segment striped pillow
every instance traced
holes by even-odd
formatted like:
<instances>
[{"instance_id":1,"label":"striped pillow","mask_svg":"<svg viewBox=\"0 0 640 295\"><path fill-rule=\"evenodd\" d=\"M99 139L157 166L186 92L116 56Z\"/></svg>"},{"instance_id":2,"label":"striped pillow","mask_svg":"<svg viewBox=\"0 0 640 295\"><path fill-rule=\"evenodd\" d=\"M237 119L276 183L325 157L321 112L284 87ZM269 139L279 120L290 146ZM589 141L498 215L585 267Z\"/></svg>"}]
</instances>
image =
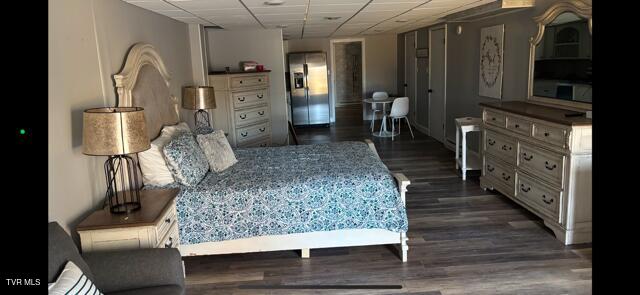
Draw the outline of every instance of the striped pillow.
<instances>
[{"instance_id":1,"label":"striped pillow","mask_svg":"<svg viewBox=\"0 0 640 295\"><path fill-rule=\"evenodd\" d=\"M97 288L79 268L71 261L69 261L55 282L48 285L48 294L87 294L103 294Z\"/></svg>"}]
</instances>

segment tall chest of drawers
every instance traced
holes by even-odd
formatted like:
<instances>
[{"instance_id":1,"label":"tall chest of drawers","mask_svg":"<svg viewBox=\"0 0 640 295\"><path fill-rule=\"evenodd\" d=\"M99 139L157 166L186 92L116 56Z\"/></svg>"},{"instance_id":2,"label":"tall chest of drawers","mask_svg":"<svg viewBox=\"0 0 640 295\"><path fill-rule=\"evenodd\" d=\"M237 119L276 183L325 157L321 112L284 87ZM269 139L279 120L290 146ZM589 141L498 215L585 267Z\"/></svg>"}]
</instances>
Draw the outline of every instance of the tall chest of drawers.
<instances>
[{"instance_id":1,"label":"tall chest of drawers","mask_svg":"<svg viewBox=\"0 0 640 295\"><path fill-rule=\"evenodd\" d=\"M591 119L579 116L565 116L577 112L523 102L481 103L483 110L483 140L482 149L483 167L480 183L483 188L497 190L540 217L546 226L553 230L557 238L567 245L590 242L592 237L592 130Z\"/></svg>"},{"instance_id":2,"label":"tall chest of drawers","mask_svg":"<svg viewBox=\"0 0 640 295\"><path fill-rule=\"evenodd\" d=\"M271 145L271 126L269 86L269 72L254 72L235 73L213 74L209 75L209 84L214 87L217 107L213 112L213 124L216 129L221 129L228 133L228 138L231 145L235 147L258 147Z\"/></svg>"}]
</instances>

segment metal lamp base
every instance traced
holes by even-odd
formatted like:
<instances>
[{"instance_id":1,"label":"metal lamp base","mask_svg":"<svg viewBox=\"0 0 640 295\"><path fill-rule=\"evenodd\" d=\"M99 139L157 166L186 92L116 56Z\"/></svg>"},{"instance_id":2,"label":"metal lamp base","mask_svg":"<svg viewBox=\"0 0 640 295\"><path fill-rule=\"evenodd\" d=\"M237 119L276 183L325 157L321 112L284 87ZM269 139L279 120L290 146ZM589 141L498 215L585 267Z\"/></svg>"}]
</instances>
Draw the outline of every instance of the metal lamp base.
<instances>
[{"instance_id":1,"label":"metal lamp base","mask_svg":"<svg viewBox=\"0 0 640 295\"><path fill-rule=\"evenodd\" d=\"M210 119L209 114L206 110L202 109L200 109L194 113L194 123L196 127L211 127Z\"/></svg>"},{"instance_id":2,"label":"metal lamp base","mask_svg":"<svg viewBox=\"0 0 640 295\"><path fill-rule=\"evenodd\" d=\"M137 169L137 164L133 158L127 155L111 156L106 160L104 165L107 187L106 197L108 201L111 213L118 214L123 214L138 210L141 208L139 185Z\"/></svg>"}]
</instances>

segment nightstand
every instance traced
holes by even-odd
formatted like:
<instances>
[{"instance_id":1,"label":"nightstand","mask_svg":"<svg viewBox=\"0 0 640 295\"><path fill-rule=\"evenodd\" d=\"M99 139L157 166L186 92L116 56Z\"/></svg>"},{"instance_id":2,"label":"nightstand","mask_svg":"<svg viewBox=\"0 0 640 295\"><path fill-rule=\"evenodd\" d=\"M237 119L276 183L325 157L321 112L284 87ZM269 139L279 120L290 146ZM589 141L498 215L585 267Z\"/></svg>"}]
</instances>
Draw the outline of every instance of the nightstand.
<instances>
[{"instance_id":1,"label":"nightstand","mask_svg":"<svg viewBox=\"0 0 640 295\"><path fill-rule=\"evenodd\" d=\"M81 247L83 252L130 249L145 248L176 248L179 244L178 228L175 201L179 189L169 189L165 190L140 190L141 209L128 214L111 214L108 208L93 212L76 227L81 240Z\"/></svg>"}]
</instances>

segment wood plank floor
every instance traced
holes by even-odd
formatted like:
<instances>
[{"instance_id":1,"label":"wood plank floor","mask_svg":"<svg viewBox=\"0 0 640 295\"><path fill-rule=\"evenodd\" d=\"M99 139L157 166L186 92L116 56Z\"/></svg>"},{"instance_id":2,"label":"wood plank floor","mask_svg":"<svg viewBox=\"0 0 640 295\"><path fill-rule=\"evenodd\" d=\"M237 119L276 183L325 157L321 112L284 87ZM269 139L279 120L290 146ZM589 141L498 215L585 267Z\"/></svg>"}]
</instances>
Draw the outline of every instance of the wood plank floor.
<instances>
[{"instance_id":1,"label":"wood plank floor","mask_svg":"<svg viewBox=\"0 0 640 295\"><path fill-rule=\"evenodd\" d=\"M372 137L367 123L362 121L360 106L338 108L336 125L329 128L296 128L301 144L372 138L382 159L391 171L403 172L411 181L407 195L407 208L409 223L409 247L408 262L403 264L398 258L396 248L389 246L372 246L311 250L311 259L303 259L294 251L194 257L185 257L187 294L520 294L591 294L592 280L591 244L564 246L542 224L540 219L503 196L482 190L479 185L478 173L473 173L463 182L455 168L454 154L440 143L414 129L415 139L411 139L405 124L402 128L403 133L394 141ZM368 289L340 290L301 290L251 289L253 286L278 285L329 285L344 284L361 285L372 284L401 285L401 289L372 290Z\"/></svg>"}]
</instances>

